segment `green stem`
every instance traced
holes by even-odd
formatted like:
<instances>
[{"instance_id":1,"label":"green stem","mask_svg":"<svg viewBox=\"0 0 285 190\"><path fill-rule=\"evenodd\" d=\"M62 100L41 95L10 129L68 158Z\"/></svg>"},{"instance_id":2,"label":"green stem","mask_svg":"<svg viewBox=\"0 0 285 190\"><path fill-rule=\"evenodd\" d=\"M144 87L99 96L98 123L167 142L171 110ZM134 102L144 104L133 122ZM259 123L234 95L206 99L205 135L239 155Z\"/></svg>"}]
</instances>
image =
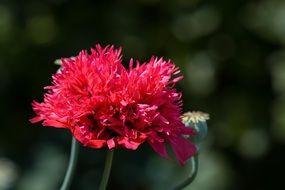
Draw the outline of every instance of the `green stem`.
<instances>
[{"instance_id":1,"label":"green stem","mask_svg":"<svg viewBox=\"0 0 285 190\"><path fill-rule=\"evenodd\" d=\"M60 189L61 190L68 190L71 183L77 161L79 149L79 144L75 138L73 136L72 140L71 151L69 163L68 168L66 172L64 180Z\"/></svg>"},{"instance_id":2,"label":"green stem","mask_svg":"<svg viewBox=\"0 0 285 190\"><path fill-rule=\"evenodd\" d=\"M180 184L175 187L174 190L181 190L191 184L194 180L197 174L198 170L198 156L197 154L191 158L191 171L189 177L184 181Z\"/></svg>"},{"instance_id":3,"label":"green stem","mask_svg":"<svg viewBox=\"0 0 285 190\"><path fill-rule=\"evenodd\" d=\"M110 174L111 169L112 165L113 156L114 150L109 150L107 153L105 164L105 166L102 179L99 187L99 190L106 190L107 185Z\"/></svg>"}]
</instances>

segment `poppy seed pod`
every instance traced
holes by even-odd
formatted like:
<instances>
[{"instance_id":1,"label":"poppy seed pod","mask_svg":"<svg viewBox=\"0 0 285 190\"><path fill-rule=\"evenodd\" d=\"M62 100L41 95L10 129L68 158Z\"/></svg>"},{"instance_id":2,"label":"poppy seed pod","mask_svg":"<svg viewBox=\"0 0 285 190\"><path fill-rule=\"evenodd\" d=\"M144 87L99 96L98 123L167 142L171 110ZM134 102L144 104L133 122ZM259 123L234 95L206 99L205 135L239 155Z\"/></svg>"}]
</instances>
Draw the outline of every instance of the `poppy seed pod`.
<instances>
[{"instance_id":1,"label":"poppy seed pod","mask_svg":"<svg viewBox=\"0 0 285 190\"><path fill-rule=\"evenodd\" d=\"M198 143L202 141L206 137L208 132L207 121L209 118L209 114L198 111L195 111L191 112L187 112L185 113L181 116L182 120L186 127L189 127L195 129L197 135L189 137L191 138L189 139L195 143Z\"/></svg>"}]
</instances>

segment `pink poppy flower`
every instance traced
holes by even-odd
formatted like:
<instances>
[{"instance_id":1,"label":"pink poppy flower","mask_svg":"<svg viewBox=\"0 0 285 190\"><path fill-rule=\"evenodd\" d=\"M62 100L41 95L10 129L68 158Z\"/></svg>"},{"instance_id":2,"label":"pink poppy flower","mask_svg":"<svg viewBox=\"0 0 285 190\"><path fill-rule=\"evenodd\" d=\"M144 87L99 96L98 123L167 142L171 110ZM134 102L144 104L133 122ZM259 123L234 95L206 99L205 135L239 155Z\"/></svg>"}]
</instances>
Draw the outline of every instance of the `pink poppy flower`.
<instances>
[{"instance_id":1,"label":"pink poppy flower","mask_svg":"<svg viewBox=\"0 0 285 190\"><path fill-rule=\"evenodd\" d=\"M43 126L49 126L69 129L76 139L85 146L93 148L99 148L106 147L110 149L119 147L136 150L141 143L148 142L155 152L166 158L169 157L165 147L166 143L169 143L180 163L184 164L190 157L196 153L195 145L185 138L184 135L194 136L196 131L192 128L185 127L180 118L182 105L181 94L177 92L174 86L183 76L176 76L181 71L170 61L166 61L161 58L152 57L148 62L141 64L130 61L128 70L122 65L121 56L121 49L116 49L112 46L102 47L98 44L95 49L91 49L90 55L87 51L81 51L77 57L62 59L61 71L52 76L53 81L52 85L44 88L48 90L44 97L44 101L41 103L35 101L31 104L37 116L30 120L33 123L43 121Z\"/></svg>"}]
</instances>

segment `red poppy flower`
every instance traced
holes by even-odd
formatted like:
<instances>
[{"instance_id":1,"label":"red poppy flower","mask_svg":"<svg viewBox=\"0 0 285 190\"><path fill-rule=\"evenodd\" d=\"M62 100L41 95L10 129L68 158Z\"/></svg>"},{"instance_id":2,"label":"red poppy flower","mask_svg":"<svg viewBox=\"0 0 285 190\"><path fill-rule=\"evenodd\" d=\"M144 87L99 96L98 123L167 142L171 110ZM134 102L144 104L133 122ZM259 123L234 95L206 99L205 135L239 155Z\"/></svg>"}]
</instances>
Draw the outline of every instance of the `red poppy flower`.
<instances>
[{"instance_id":1,"label":"red poppy flower","mask_svg":"<svg viewBox=\"0 0 285 190\"><path fill-rule=\"evenodd\" d=\"M78 56L72 58L62 59L61 71L52 76L53 81L53 85L45 87L48 91L44 96L44 100L41 104L35 101L31 104L37 116L30 120L32 123L43 121L43 125L61 128L67 128L71 131L75 138L85 146L96 148L108 147L110 149L120 147L135 150L144 142L148 142L154 150L163 157L168 158L168 154L165 147L166 142L170 144L177 158L182 165L197 151L194 145L182 135L195 135L194 129L186 127L181 120L181 94L174 89L174 85L183 77L181 76L175 77L180 71L172 62L153 57L146 63L140 64L136 62L135 67L132 59L130 62L128 70L123 67L121 59L121 49L116 49L112 47L108 47L103 48L97 44L96 49L92 49L90 54L86 51L81 51Z\"/></svg>"}]
</instances>

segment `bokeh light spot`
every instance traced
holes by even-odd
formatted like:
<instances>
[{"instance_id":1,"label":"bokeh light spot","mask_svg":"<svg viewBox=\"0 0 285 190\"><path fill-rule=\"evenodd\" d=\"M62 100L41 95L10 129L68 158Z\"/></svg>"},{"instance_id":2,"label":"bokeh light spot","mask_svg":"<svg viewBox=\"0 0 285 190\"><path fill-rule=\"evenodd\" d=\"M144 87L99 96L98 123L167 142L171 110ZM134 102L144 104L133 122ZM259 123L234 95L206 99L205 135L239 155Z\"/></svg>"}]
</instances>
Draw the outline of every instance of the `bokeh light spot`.
<instances>
[{"instance_id":1,"label":"bokeh light spot","mask_svg":"<svg viewBox=\"0 0 285 190\"><path fill-rule=\"evenodd\" d=\"M41 44L45 44L49 43L53 41L56 35L56 25L54 19L49 15L41 15L39 16L34 16L28 19L27 22L27 34L33 43L41 45Z\"/></svg>"},{"instance_id":2,"label":"bokeh light spot","mask_svg":"<svg viewBox=\"0 0 285 190\"><path fill-rule=\"evenodd\" d=\"M239 146L240 147L238 147L241 154L243 156L249 159L253 159L262 157L262 156L266 155L267 152L269 148L269 141L268 136L264 130L260 129L246 129L240 139Z\"/></svg>"}]
</instances>

